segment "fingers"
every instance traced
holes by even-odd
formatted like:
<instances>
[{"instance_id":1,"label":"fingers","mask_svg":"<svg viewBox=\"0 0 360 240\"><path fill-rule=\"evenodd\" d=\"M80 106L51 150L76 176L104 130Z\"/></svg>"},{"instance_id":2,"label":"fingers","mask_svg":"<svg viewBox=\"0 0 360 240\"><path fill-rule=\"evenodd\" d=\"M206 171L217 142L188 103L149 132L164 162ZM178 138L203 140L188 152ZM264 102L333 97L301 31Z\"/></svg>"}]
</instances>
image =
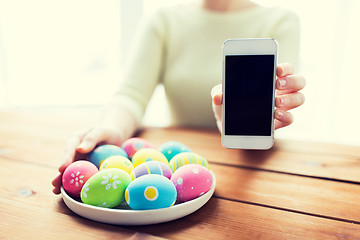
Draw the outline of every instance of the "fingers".
<instances>
[{"instance_id":1,"label":"fingers","mask_svg":"<svg viewBox=\"0 0 360 240\"><path fill-rule=\"evenodd\" d=\"M276 69L277 75L280 78L285 76L294 74L295 73L295 69L292 64L288 63L282 63L284 64L279 64Z\"/></svg>"},{"instance_id":2,"label":"fingers","mask_svg":"<svg viewBox=\"0 0 360 240\"><path fill-rule=\"evenodd\" d=\"M54 185L53 193L58 194L60 194L60 188L62 180L62 174L59 174L52 182L53 187Z\"/></svg>"},{"instance_id":3,"label":"fingers","mask_svg":"<svg viewBox=\"0 0 360 240\"><path fill-rule=\"evenodd\" d=\"M94 129L93 129L83 137L83 138L80 145L77 148L78 151L82 153L87 153L91 151L96 145L98 143L103 140L104 140L104 131L101 130L97 128L96 128Z\"/></svg>"},{"instance_id":4,"label":"fingers","mask_svg":"<svg viewBox=\"0 0 360 240\"><path fill-rule=\"evenodd\" d=\"M213 103L216 105L221 105L222 103L222 84L217 84L219 85L214 86L211 91L211 95L213 100Z\"/></svg>"},{"instance_id":5,"label":"fingers","mask_svg":"<svg viewBox=\"0 0 360 240\"><path fill-rule=\"evenodd\" d=\"M212 98L216 95L221 94L222 92L222 84L218 84L212 88L211 93Z\"/></svg>"},{"instance_id":6,"label":"fingers","mask_svg":"<svg viewBox=\"0 0 360 240\"><path fill-rule=\"evenodd\" d=\"M122 137L117 133L116 133L112 130L97 127L92 129L89 133L84 136L81 142L81 143L77 148L78 152L83 154L88 153L93 150L96 145L104 141L105 142L111 144L120 144L122 141Z\"/></svg>"},{"instance_id":7,"label":"fingers","mask_svg":"<svg viewBox=\"0 0 360 240\"><path fill-rule=\"evenodd\" d=\"M213 103L215 102L213 100L212 107L214 114L215 118L217 121L221 121L222 119L222 105L220 104Z\"/></svg>"},{"instance_id":8,"label":"fingers","mask_svg":"<svg viewBox=\"0 0 360 240\"><path fill-rule=\"evenodd\" d=\"M275 106L280 109L288 111L287 110L293 109L303 104L305 100L305 98L303 94L299 92L295 92L295 93L288 94L277 96L276 95L275 102Z\"/></svg>"},{"instance_id":9,"label":"fingers","mask_svg":"<svg viewBox=\"0 0 360 240\"><path fill-rule=\"evenodd\" d=\"M275 105L277 108L275 111L275 130L289 125L293 123L293 115L287 111L295 108L303 104L305 100L304 95L298 91L304 88L306 84L305 78L301 76L293 75L295 71L294 67L290 64L285 63L278 66L277 71L278 78L276 84L278 90L277 95L275 101ZM213 100L212 105L217 125L221 133L222 125L221 127L222 119L222 85L220 84L212 88L211 95Z\"/></svg>"},{"instance_id":10,"label":"fingers","mask_svg":"<svg viewBox=\"0 0 360 240\"><path fill-rule=\"evenodd\" d=\"M293 116L290 112L286 112L278 109L276 110L275 111L275 123L274 121L275 126L275 130L289 125L294 122L293 117Z\"/></svg>"},{"instance_id":11,"label":"fingers","mask_svg":"<svg viewBox=\"0 0 360 240\"><path fill-rule=\"evenodd\" d=\"M223 98L222 94L220 95L215 95L213 99L213 103L217 106L221 106L222 104L222 98Z\"/></svg>"},{"instance_id":12,"label":"fingers","mask_svg":"<svg viewBox=\"0 0 360 240\"><path fill-rule=\"evenodd\" d=\"M275 130L289 125L293 122L293 117L291 113L287 111L298 107L304 103L305 99L304 95L298 91L304 88L306 84L305 77L298 75L294 75L295 71L293 65L287 63L277 65L277 76L278 78L276 82L277 95L275 99L275 105L277 108L275 111Z\"/></svg>"},{"instance_id":13,"label":"fingers","mask_svg":"<svg viewBox=\"0 0 360 240\"><path fill-rule=\"evenodd\" d=\"M59 168L59 172L63 172L74 160L76 157L84 158L85 154L89 153L97 144L107 138L107 132L101 129L97 128L92 128L75 134L69 139L62 158L63 163Z\"/></svg>"},{"instance_id":14,"label":"fingers","mask_svg":"<svg viewBox=\"0 0 360 240\"><path fill-rule=\"evenodd\" d=\"M279 94L283 94L300 91L300 90L304 88L306 84L306 81L304 77L299 75L289 75L291 76L287 76L279 78L278 78L276 82L276 87L278 91L279 89Z\"/></svg>"},{"instance_id":15,"label":"fingers","mask_svg":"<svg viewBox=\"0 0 360 240\"><path fill-rule=\"evenodd\" d=\"M59 194L60 190L62 174L69 165L76 160L81 159L85 159L87 153L88 153L100 142L104 140L109 136L108 132L102 129L98 128L91 128L78 132L72 135L68 141L63 154L62 159L62 163L58 170L60 173L52 182L54 187L53 191L55 194Z\"/></svg>"},{"instance_id":16,"label":"fingers","mask_svg":"<svg viewBox=\"0 0 360 240\"><path fill-rule=\"evenodd\" d=\"M212 106L214 114L216 121L217 126L221 134L222 130L222 97L223 99L222 90L222 84L219 84L212 88L211 92L212 100Z\"/></svg>"},{"instance_id":17,"label":"fingers","mask_svg":"<svg viewBox=\"0 0 360 240\"><path fill-rule=\"evenodd\" d=\"M216 120L221 120L222 116L222 84L217 84L219 85L214 86L211 91L212 101L212 106L213 110Z\"/></svg>"},{"instance_id":18,"label":"fingers","mask_svg":"<svg viewBox=\"0 0 360 240\"><path fill-rule=\"evenodd\" d=\"M222 122L223 121L220 120L216 121L216 124L221 135L222 131Z\"/></svg>"},{"instance_id":19,"label":"fingers","mask_svg":"<svg viewBox=\"0 0 360 240\"><path fill-rule=\"evenodd\" d=\"M74 160L77 148L81 142L83 137L90 131L92 130L90 129L85 129L87 130L80 131L76 133L73 134L68 141L61 159L62 163L60 167L58 169L61 174Z\"/></svg>"},{"instance_id":20,"label":"fingers","mask_svg":"<svg viewBox=\"0 0 360 240\"><path fill-rule=\"evenodd\" d=\"M60 190L62 174L69 165L76 160L82 159L86 159L86 154L90 152L98 143L108 138L109 134L108 132L100 128L90 128L85 130L78 132L72 135L68 141L63 154L62 159L62 163L58 170L60 173L52 182L54 187L53 191L55 194L59 194Z\"/></svg>"}]
</instances>

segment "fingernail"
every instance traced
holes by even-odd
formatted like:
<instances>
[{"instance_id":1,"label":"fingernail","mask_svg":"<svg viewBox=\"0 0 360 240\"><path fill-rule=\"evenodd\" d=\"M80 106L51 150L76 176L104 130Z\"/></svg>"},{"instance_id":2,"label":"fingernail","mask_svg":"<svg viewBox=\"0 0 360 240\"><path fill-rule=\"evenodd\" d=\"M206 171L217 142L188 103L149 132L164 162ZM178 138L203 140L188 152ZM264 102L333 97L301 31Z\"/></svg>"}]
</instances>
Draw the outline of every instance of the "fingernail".
<instances>
[{"instance_id":1,"label":"fingernail","mask_svg":"<svg viewBox=\"0 0 360 240\"><path fill-rule=\"evenodd\" d=\"M280 97L276 98L276 100L277 104L275 104L279 107L283 106L284 104L284 99Z\"/></svg>"},{"instance_id":2,"label":"fingernail","mask_svg":"<svg viewBox=\"0 0 360 240\"><path fill-rule=\"evenodd\" d=\"M282 98L280 98L280 106L283 106L284 104L284 99Z\"/></svg>"},{"instance_id":3,"label":"fingernail","mask_svg":"<svg viewBox=\"0 0 360 240\"><path fill-rule=\"evenodd\" d=\"M281 79L280 81L279 79L280 88L284 88L286 85L287 81L285 79Z\"/></svg>"},{"instance_id":4,"label":"fingernail","mask_svg":"<svg viewBox=\"0 0 360 240\"><path fill-rule=\"evenodd\" d=\"M214 105L218 106L222 104L222 96L218 95L216 95L215 97L214 95L213 101Z\"/></svg>"},{"instance_id":5,"label":"fingernail","mask_svg":"<svg viewBox=\"0 0 360 240\"><path fill-rule=\"evenodd\" d=\"M280 67L279 70L277 73L277 74L280 78L284 73L284 69L281 65Z\"/></svg>"},{"instance_id":6,"label":"fingernail","mask_svg":"<svg viewBox=\"0 0 360 240\"><path fill-rule=\"evenodd\" d=\"M79 149L85 149L89 148L90 144L87 142L83 142L76 148Z\"/></svg>"},{"instance_id":7,"label":"fingernail","mask_svg":"<svg viewBox=\"0 0 360 240\"><path fill-rule=\"evenodd\" d=\"M276 118L279 119L283 117L284 113L280 111L277 111L276 114Z\"/></svg>"}]
</instances>

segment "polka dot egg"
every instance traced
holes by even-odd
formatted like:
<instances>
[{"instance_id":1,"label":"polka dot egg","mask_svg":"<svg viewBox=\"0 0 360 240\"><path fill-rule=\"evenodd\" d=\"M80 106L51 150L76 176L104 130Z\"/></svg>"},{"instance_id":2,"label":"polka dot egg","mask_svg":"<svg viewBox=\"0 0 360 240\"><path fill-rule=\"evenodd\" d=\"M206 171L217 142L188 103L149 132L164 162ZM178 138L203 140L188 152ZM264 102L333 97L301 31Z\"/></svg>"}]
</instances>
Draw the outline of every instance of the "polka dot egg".
<instances>
[{"instance_id":1,"label":"polka dot egg","mask_svg":"<svg viewBox=\"0 0 360 240\"><path fill-rule=\"evenodd\" d=\"M170 179L172 175L172 172L170 168L166 163L158 161L150 161L142 163L132 170L131 174L130 175L132 179L134 179L147 174L155 174L162 175Z\"/></svg>"},{"instance_id":2,"label":"polka dot egg","mask_svg":"<svg viewBox=\"0 0 360 240\"><path fill-rule=\"evenodd\" d=\"M131 172L134 168L132 162L127 158L123 156L112 156L101 162L99 169L101 171L105 169L114 168L118 168L123 170L130 174Z\"/></svg>"},{"instance_id":3,"label":"polka dot egg","mask_svg":"<svg viewBox=\"0 0 360 240\"><path fill-rule=\"evenodd\" d=\"M203 166L209 169L209 165L207 160L205 158L198 154L191 152L182 152L184 153L180 153L173 157L169 163L169 165L171 169L173 172L175 171L182 166L186 165L187 164L198 164Z\"/></svg>"},{"instance_id":4,"label":"polka dot egg","mask_svg":"<svg viewBox=\"0 0 360 240\"><path fill-rule=\"evenodd\" d=\"M149 174L140 177L131 182L126 190L125 195L125 199L130 208L136 210L144 210L164 208L172 206L175 202L177 197L177 192L175 187L173 183L167 178L161 175L153 174Z\"/></svg>"},{"instance_id":5,"label":"polka dot egg","mask_svg":"<svg viewBox=\"0 0 360 240\"><path fill-rule=\"evenodd\" d=\"M142 163L152 161L158 161L168 164L168 161L166 157L159 151L155 149L151 148L143 148L136 152L132 158L132 162L134 166L135 167L136 167Z\"/></svg>"},{"instance_id":6,"label":"polka dot egg","mask_svg":"<svg viewBox=\"0 0 360 240\"><path fill-rule=\"evenodd\" d=\"M159 149L169 161L176 155L183 152L191 152L191 150L185 145L179 142L175 141L169 141L162 144Z\"/></svg>"},{"instance_id":7,"label":"polka dot egg","mask_svg":"<svg viewBox=\"0 0 360 240\"><path fill-rule=\"evenodd\" d=\"M116 168L111 168L100 171L92 176L84 185L81 191L81 199L83 203L95 206L103 207L108 208L112 208L118 206L124 199L124 194L127 187L131 181L130 175L123 170Z\"/></svg>"},{"instance_id":8,"label":"polka dot egg","mask_svg":"<svg viewBox=\"0 0 360 240\"><path fill-rule=\"evenodd\" d=\"M177 201L183 202L191 200L203 195L211 189L212 183L212 176L209 170L208 171L205 167L198 164L189 164L181 167L174 172L171 178L171 180L175 186L177 191Z\"/></svg>"},{"instance_id":9,"label":"polka dot egg","mask_svg":"<svg viewBox=\"0 0 360 240\"><path fill-rule=\"evenodd\" d=\"M146 148L154 148L152 144L144 139L135 137L127 140L122 144L122 148L124 149L127 154L129 159L132 159L135 153L141 149Z\"/></svg>"},{"instance_id":10,"label":"polka dot egg","mask_svg":"<svg viewBox=\"0 0 360 240\"><path fill-rule=\"evenodd\" d=\"M62 185L63 187L69 195L73 197L78 198L80 197L80 192L83 186L88 179L96 173L98 172L98 170L96 166L88 161L84 160L81 160L74 162L67 167L64 172L62 178Z\"/></svg>"},{"instance_id":11,"label":"polka dot egg","mask_svg":"<svg viewBox=\"0 0 360 240\"><path fill-rule=\"evenodd\" d=\"M101 162L109 157L114 156L121 156L128 157L126 152L121 148L119 146L113 145L103 145L95 148L89 155L89 161L93 163L98 169L101 163Z\"/></svg>"}]
</instances>

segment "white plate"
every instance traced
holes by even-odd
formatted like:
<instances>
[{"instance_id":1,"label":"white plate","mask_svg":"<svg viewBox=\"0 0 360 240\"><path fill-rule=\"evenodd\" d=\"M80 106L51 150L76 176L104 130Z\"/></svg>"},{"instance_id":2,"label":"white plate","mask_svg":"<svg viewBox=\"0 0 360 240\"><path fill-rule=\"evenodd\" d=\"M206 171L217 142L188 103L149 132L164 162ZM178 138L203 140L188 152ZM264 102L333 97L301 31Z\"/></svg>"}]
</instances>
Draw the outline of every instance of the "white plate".
<instances>
[{"instance_id":1,"label":"white plate","mask_svg":"<svg viewBox=\"0 0 360 240\"><path fill-rule=\"evenodd\" d=\"M166 208L150 210L135 210L113 209L103 208L85 204L75 200L68 195L65 190L61 187L62 197L65 203L72 211L81 216L92 220L104 223L120 225L142 225L153 224L171 221L188 215L194 212L203 206L211 197L215 191L216 181L215 174L211 171L213 178L212 188L202 196L190 201L182 203Z\"/></svg>"}]
</instances>

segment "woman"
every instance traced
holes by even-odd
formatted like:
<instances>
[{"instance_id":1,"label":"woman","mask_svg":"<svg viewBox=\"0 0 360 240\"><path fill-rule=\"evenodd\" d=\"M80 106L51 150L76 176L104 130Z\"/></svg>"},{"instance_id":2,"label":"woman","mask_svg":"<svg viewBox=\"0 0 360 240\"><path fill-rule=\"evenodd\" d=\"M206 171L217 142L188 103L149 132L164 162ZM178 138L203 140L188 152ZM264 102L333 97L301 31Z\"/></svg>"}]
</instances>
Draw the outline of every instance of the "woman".
<instances>
[{"instance_id":1,"label":"woman","mask_svg":"<svg viewBox=\"0 0 360 240\"><path fill-rule=\"evenodd\" d=\"M159 83L163 83L169 105L173 125L199 127L215 127L221 123L221 110L222 98L221 89L218 85L221 81L222 62L221 45L228 38L275 38L279 45L279 62L290 62L294 64L285 63L277 66L277 87L275 119L275 129L283 127L292 123L293 119L289 110L299 106L304 102L304 96L299 92L305 85L305 79L301 76L295 75L295 67L298 61L299 41L299 24L296 15L286 10L279 8L266 8L257 5L248 0L204 0L193 4L161 9L147 22L140 32L138 40L127 64L127 68L122 84L106 108L102 118L96 126L76 133L69 140L62 159L64 163L59 168L60 173L53 181L54 193L59 194L62 173L68 165L75 160L84 158L84 154L89 153L97 144L102 143L120 145L123 141L132 136L139 127L145 110L154 90ZM209 93L212 92L212 105L209 100Z\"/></svg>"}]
</instances>

